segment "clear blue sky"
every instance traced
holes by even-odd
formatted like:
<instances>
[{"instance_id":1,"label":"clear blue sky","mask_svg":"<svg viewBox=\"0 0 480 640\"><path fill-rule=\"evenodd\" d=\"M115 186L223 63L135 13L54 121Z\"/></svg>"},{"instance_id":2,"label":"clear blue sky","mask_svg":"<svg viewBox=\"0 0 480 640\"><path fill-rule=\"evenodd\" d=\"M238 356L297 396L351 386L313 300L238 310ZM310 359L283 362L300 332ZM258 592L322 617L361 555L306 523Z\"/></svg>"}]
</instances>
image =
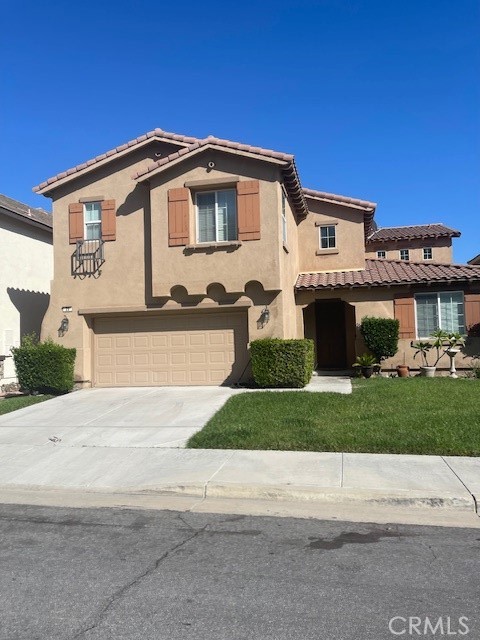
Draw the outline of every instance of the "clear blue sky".
<instances>
[{"instance_id":1,"label":"clear blue sky","mask_svg":"<svg viewBox=\"0 0 480 640\"><path fill-rule=\"evenodd\" d=\"M50 201L31 192L32 185L156 127L200 137L210 134L295 154L303 186L377 201L377 222L383 226L442 221L463 231L462 239L455 241L455 261L465 261L480 252L480 8L478 0L367 0L283 1L260 0L254 2L158 0L75 2L2 0L0 140L0 192L32 205L50 208Z\"/></svg>"}]
</instances>

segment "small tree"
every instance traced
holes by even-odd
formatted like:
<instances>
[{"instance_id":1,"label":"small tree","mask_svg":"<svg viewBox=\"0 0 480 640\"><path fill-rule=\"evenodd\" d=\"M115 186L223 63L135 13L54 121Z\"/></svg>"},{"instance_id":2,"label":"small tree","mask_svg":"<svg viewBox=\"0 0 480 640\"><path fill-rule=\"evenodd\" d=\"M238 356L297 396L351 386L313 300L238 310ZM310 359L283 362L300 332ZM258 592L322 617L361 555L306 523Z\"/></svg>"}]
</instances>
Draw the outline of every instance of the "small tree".
<instances>
[{"instance_id":1,"label":"small tree","mask_svg":"<svg viewBox=\"0 0 480 640\"><path fill-rule=\"evenodd\" d=\"M378 362L389 357L393 357L398 352L399 328L399 321L396 319L373 317L366 316L361 320L360 330L367 347L375 356Z\"/></svg>"}]
</instances>

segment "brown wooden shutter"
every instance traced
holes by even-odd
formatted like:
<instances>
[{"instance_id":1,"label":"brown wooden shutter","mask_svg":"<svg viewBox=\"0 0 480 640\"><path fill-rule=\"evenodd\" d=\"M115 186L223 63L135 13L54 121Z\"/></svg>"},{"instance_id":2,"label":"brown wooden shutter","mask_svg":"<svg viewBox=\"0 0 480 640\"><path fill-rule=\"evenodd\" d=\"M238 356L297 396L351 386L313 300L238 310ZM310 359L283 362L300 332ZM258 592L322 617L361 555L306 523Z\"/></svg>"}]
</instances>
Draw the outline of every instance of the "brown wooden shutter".
<instances>
[{"instance_id":1,"label":"brown wooden shutter","mask_svg":"<svg viewBox=\"0 0 480 640\"><path fill-rule=\"evenodd\" d=\"M259 181L241 181L237 183L237 210L238 222L238 239L242 241L256 240L260 240L260 204Z\"/></svg>"},{"instance_id":2,"label":"brown wooden shutter","mask_svg":"<svg viewBox=\"0 0 480 640\"><path fill-rule=\"evenodd\" d=\"M169 239L169 246L180 246L188 244L189 236L189 205L190 193L188 188L177 188L168 190L168 217Z\"/></svg>"},{"instance_id":3,"label":"brown wooden shutter","mask_svg":"<svg viewBox=\"0 0 480 640\"><path fill-rule=\"evenodd\" d=\"M116 215L115 200L104 200L101 204L101 223L102 239L105 241L114 241L116 238Z\"/></svg>"},{"instance_id":4,"label":"brown wooden shutter","mask_svg":"<svg viewBox=\"0 0 480 640\"><path fill-rule=\"evenodd\" d=\"M465 322L467 330L475 325L480 324L480 293L471 293L464 295L465 315Z\"/></svg>"},{"instance_id":5,"label":"brown wooden shutter","mask_svg":"<svg viewBox=\"0 0 480 640\"><path fill-rule=\"evenodd\" d=\"M84 239L84 226L83 203L70 203L69 206L69 243L72 244Z\"/></svg>"},{"instance_id":6,"label":"brown wooden shutter","mask_svg":"<svg viewBox=\"0 0 480 640\"><path fill-rule=\"evenodd\" d=\"M413 339L416 337L415 326L415 321L414 300L413 296L404 295L406 296L399 296L394 299L394 314L396 319L398 319L400 324L399 329L399 339Z\"/></svg>"}]
</instances>

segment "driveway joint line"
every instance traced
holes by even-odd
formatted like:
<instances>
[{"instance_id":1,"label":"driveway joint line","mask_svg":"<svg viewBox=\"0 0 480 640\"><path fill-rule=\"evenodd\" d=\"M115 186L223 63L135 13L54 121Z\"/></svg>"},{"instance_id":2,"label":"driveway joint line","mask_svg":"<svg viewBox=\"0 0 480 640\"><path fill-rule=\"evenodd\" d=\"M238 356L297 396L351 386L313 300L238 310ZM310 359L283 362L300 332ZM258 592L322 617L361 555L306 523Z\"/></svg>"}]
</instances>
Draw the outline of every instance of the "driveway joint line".
<instances>
[{"instance_id":1,"label":"driveway joint line","mask_svg":"<svg viewBox=\"0 0 480 640\"><path fill-rule=\"evenodd\" d=\"M98 415L93 419L83 423L81 426L86 426L113 412L123 408L147 396L152 395L158 390L156 388L146 393L132 399L103 413L103 414Z\"/></svg>"}]
</instances>

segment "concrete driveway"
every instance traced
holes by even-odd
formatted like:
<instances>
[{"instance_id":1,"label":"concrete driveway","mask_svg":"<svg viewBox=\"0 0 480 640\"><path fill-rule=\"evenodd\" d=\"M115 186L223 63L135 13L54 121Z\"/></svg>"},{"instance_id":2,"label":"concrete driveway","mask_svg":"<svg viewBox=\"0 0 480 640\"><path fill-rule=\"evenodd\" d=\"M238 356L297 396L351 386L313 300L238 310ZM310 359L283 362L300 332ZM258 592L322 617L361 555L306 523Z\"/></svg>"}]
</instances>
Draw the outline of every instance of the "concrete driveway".
<instances>
[{"instance_id":1,"label":"concrete driveway","mask_svg":"<svg viewBox=\"0 0 480 640\"><path fill-rule=\"evenodd\" d=\"M189 437L202 428L210 418L229 398L241 390L221 387L164 387L160 388L114 388L82 390L13 412L0 417L0 444L35 445L52 444L52 439L59 438L59 444L70 446L143 447L182 447Z\"/></svg>"}]
</instances>

